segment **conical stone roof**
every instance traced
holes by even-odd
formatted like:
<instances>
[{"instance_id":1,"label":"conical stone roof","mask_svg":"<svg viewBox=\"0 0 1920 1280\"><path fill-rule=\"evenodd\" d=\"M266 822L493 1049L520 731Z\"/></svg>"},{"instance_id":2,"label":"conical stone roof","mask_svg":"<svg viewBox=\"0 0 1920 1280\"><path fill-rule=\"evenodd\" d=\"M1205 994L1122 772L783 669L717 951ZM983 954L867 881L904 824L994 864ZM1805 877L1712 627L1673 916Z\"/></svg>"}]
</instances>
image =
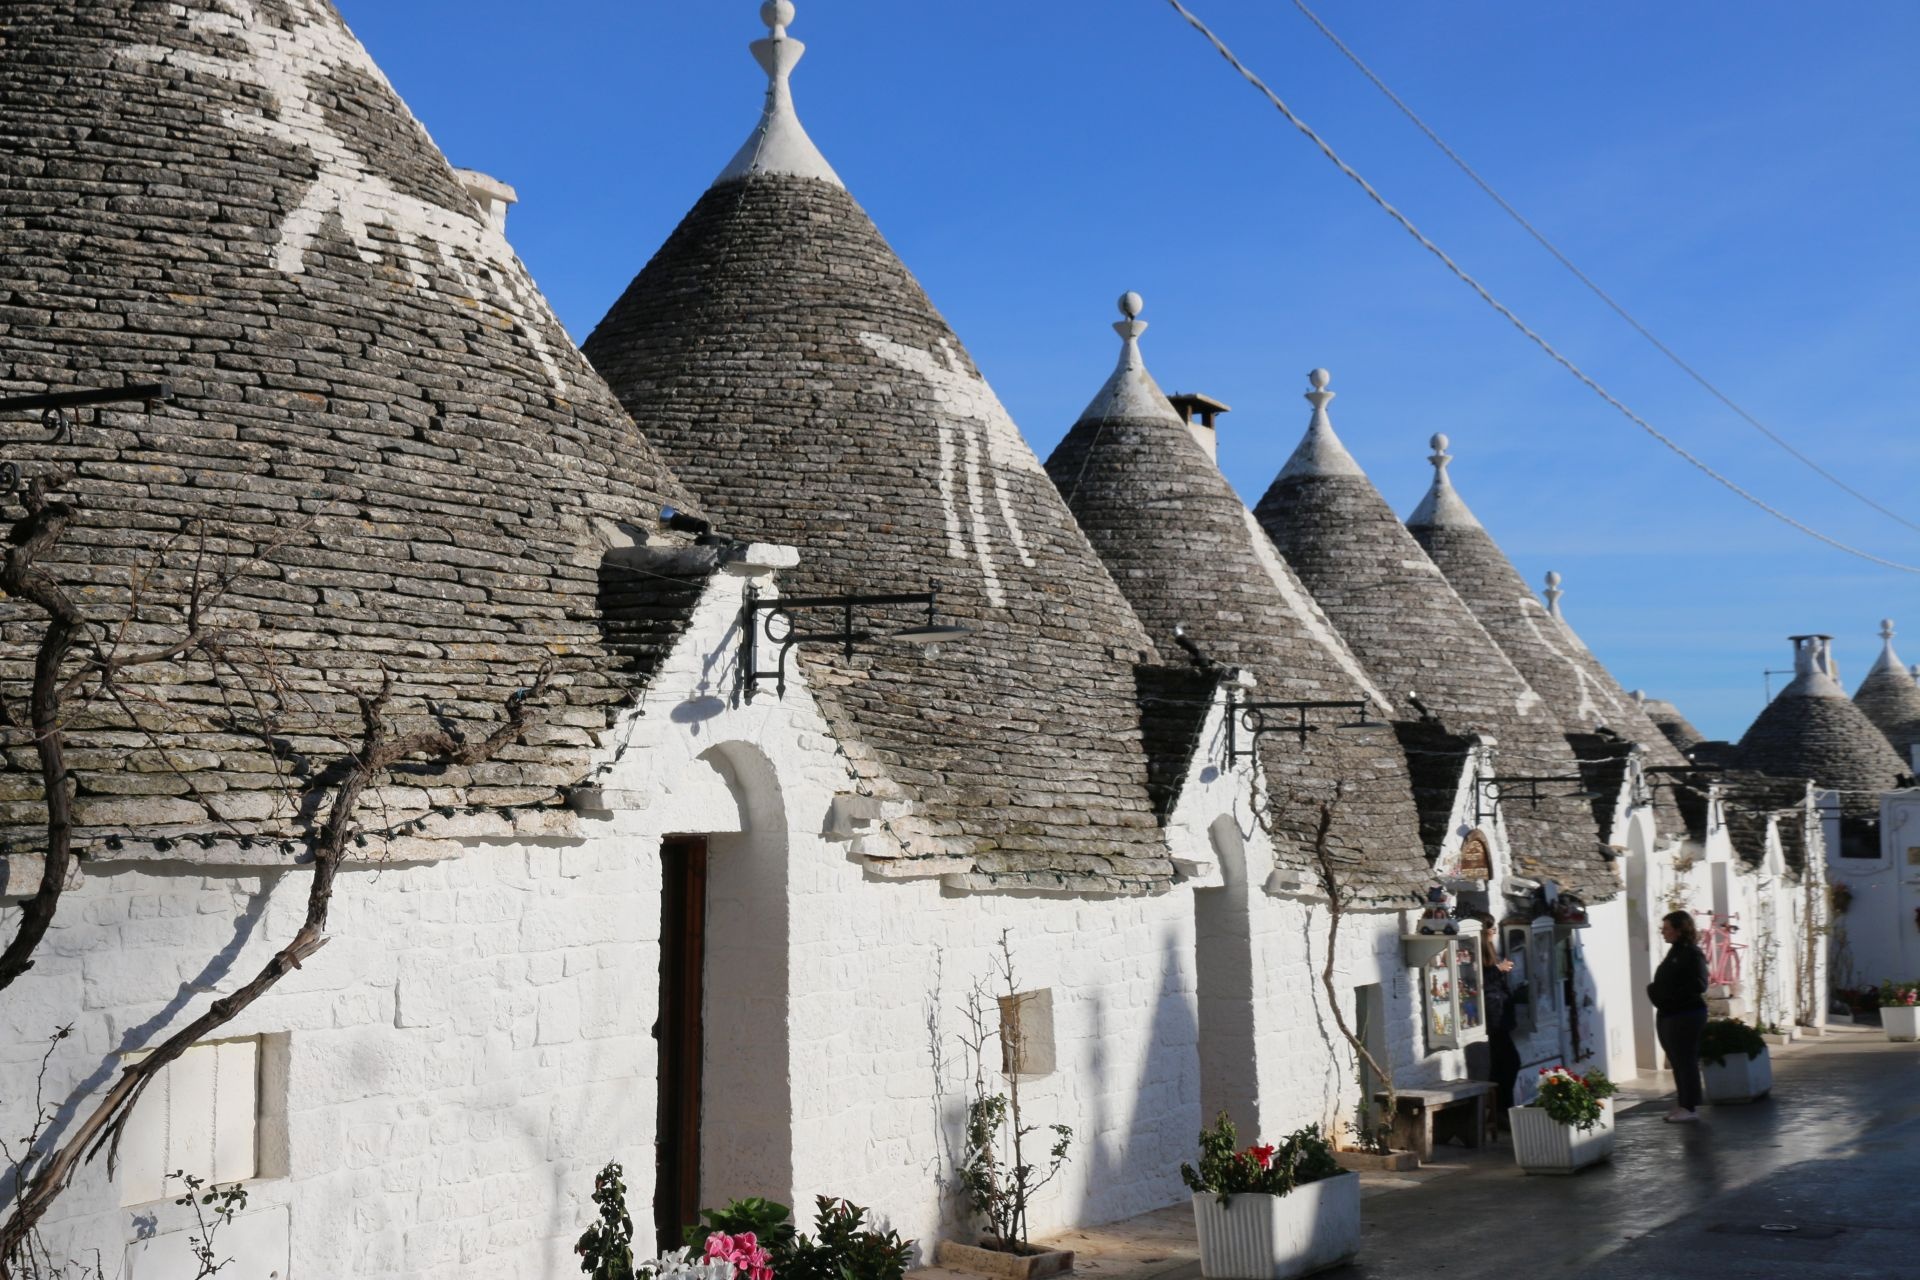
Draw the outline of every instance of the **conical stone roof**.
<instances>
[{"instance_id":1,"label":"conical stone roof","mask_svg":"<svg viewBox=\"0 0 1920 1280\"><path fill-rule=\"evenodd\" d=\"M1122 351L1116 370L1048 460L1047 470L1163 654L1176 653L1176 626L1215 662L1252 672L1258 682L1251 699L1281 701L1368 701L1378 732L1319 731L1302 741L1282 732L1261 741L1277 855L1309 884L1319 879L1312 852L1320 801L1336 799L1329 849L1343 883L1363 898L1404 903L1429 877L1405 761L1384 721L1393 711L1148 373L1139 354L1140 299L1132 293L1122 299ZM1351 717L1327 712L1316 718L1329 726Z\"/></svg>"},{"instance_id":2,"label":"conical stone roof","mask_svg":"<svg viewBox=\"0 0 1920 1280\"><path fill-rule=\"evenodd\" d=\"M1912 748L1920 741L1920 686L1895 652L1893 645L1893 621L1884 620L1882 626L1883 651L1854 696L1854 703L1883 733L1903 761L1912 761Z\"/></svg>"},{"instance_id":3,"label":"conical stone roof","mask_svg":"<svg viewBox=\"0 0 1920 1280\"><path fill-rule=\"evenodd\" d=\"M1432 439L1435 481L1407 522L1408 529L1557 720L1564 735L1591 735L1601 726L1642 747L1646 765L1686 767L1687 761L1559 615L1559 575L1549 575L1550 605L1543 605L1459 494L1451 480L1447 436L1435 435ZM1656 799L1657 823L1663 834L1683 834L1684 822L1669 800Z\"/></svg>"},{"instance_id":4,"label":"conical stone roof","mask_svg":"<svg viewBox=\"0 0 1920 1280\"><path fill-rule=\"evenodd\" d=\"M850 661L824 646L799 650L830 719L862 774L910 802L909 815L892 823L907 853L972 857L980 884L1125 892L1158 887L1172 874L1150 799L1133 665L1155 656L1148 638L1028 446L951 329L799 128L784 81L798 55L781 9L773 37L755 47L776 88L756 135L646 265L583 348L673 465L710 500L708 511L726 532L800 546L801 566L781 577L787 593L920 590L937 579L942 611L976 631L935 658L902 645L874 643Z\"/></svg>"},{"instance_id":5,"label":"conical stone roof","mask_svg":"<svg viewBox=\"0 0 1920 1280\"><path fill-rule=\"evenodd\" d=\"M1485 733L1497 740L1497 767L1502 776L1578 778L1576 762L1555 718L1381 497L1334 432L1327 414L1327 374L1316 369L1308 397L1315 409L1307 434L1256 508L1259 521L1384 691L1403 706L1413 693L1455 734ZM1551 877L1563 887L1592 897L1612 894L1618 879L1600 858L1598 832L1576 782L1538 784L1539 805L1524 799L1534 788L1513 787L1503 805L1517 862L1527 875Z\"/></svg>"},{"instance_id":6,"label":"conical stone roof","mask_svg":"<svg viewBox=\"0 0 1920 1280\"><path fill-rule=\"evenodd\" d=\"M74 721L80 819L90 830L243 834L296 826L283 790L359 734L353 693L377 690L383 668L396 678L394 710L488 721L546 659L557 655L569 689L532 744L475 770L447 770L382 797L389 815L435 806L539 802L579 776L608 703L622 697L620 660L604 645L597 598L605 552L682 491L554 318L512 250L330 5L321 0L29 1L0 8L0 385L9 395L170 381L178 398L151 414L111 408L76 425L69 444L28 445L13 422L9 454L32 477L64 466L79 513L55 560L93 617L113 620L126 610L131 576L144 573L140 640L173 637L194 564L246 564L216 620L264 639L254 681L187 662L150 688L128 682L141 729L102 713ZM16 695L36 614L9 603L5 675ZM31 804L9 806L9 819L32 824ZM255 733L275 728L278 758Z\"/></svg>"},{"instance_id":7,"label":"conical stone roof","mask_svg":"<svg viewBox=\"0 0 1920 1280\"><path fill-rule=\"evenodd\" d=\"M1648 718L1678 750L1685 754L1706 740L1704 736L1670 700L1649 698L1637 692L1632 695Z\"/></svg>"},{"instance_id":8,"label":"conical stone roof","mask_svg":"<svg viewBox=\"0 0 1920 1280\"><path fill-rule=\"evenodd\" d=\"M1910 771L1872 721L1849 699L1833 673L1829 636L1795 636L1795 678L1763 710L1736 745L1736 766L1775 777L1810 779L1821 788L1840 792L1842 814L1865 819L1877 815L1880 795L1903 785Z\"/></svg>"}]
</instances>

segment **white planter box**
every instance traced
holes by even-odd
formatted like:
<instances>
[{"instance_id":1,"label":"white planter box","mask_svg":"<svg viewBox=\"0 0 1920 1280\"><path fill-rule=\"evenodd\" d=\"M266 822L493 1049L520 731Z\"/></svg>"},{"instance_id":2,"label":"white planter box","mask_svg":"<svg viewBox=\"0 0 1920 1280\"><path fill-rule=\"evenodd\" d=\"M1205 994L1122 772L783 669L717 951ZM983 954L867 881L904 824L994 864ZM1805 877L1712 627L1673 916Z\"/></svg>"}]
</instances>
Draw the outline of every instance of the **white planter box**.
<instances>
[{"instance_id":1,"label":"white planter box","mask_svg":"<svg viewBox=\"0 0 1920 1280\"><path fill-rule=\"evenodd\" d=\"M1920 1041L1920 1006L1882 1006L1880 1011L1883 1027L1890 1041Z\"/></svg>"},{"instance_id":2,"label":"white planter box","mask_svg":"<svg viewBox=\"0 0 1920 1280\"><path fill-rule=\"evenodd\" d=\"M1244 1193L1231 1195L1224 1206L1216 1193L1202 1193L1192 1196L1204 1280L1289 1280L1341 1264L1358 1253L1361 1231L1359 1176L1353 1172L1302 1185L1286 1196Z\"/></svg>"},{"instance_id":3,"label":"white planter box","mask_svg":"<svg viewBox=\"0 0 1920 1280\"><path fill-rule=\"evenodd\" d=\"M1594 1128L1585 1131L1557 1123L1539 1107L1514 1107L1508 1113L1517 1163L1528 1173L1568 1174L1606 1159L1611 1155L1614 1142L1613 1101L1608 1098L1601 1103L1602 1115Z\"/></svg>"},{"instance_id":4,"label":"white planter box","mask_svg":"<svg viewBox=\"0 0 1920 1280\"><path fill-rule=\"evenodd\" d=\"M1750 1058L1741 1053L1731 1054L1721 1066L1703 1060L1701 1067L1706 1101L1717 1104L1756 1101L1770 1093L1772 1081L1769 1050L1763 1049L1757 1056Z\"/></svg>"}]
</instances>

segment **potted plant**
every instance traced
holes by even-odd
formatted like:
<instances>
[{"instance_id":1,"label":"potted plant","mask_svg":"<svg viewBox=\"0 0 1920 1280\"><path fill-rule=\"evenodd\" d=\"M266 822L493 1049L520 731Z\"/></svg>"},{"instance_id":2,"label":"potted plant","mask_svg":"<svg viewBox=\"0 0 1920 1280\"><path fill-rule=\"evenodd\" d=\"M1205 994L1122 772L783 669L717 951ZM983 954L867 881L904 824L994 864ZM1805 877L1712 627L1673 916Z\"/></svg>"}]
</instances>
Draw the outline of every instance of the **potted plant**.
<instances>
[{"instance_id":1,"label":"potted plant","mask_svg":"<svg viewBox=\"0 0 1920 1280\"><path fill-rule=\"evenodd\" d=\"M1532 1103L1510 1109L1509 1116L1516 1160L1527 1173L1569 1174L1610 1157L1614 1141L1612 1097L1618 1090L1598 1068L1582 1076L1557 1065L1541 1069L1536 1097Z\"/></svg>"},{"instance_id":2,"label":"potted plant","mask_svg":"<svg viewBox=\"0 0 1920 1280\"><path fill-rule=\"evenodd\" d=\"M1207 1280L1286 1280L1342 1264L1358 1252L1361 1234L1359 1175L1340 1168L1332 1146L1312 1124L1277 1143L1238 1148L1234 1123L1223 1111L1212 1127L1200 1133L1200 1165L1182 1164L1180 1174L1193 1193L1202 1275Z\"/></svg>"},{"instance_id":3,"label":"potted plant","mask_svg":"<svg viewBox=\"0 0 1920 1280\"><path fill-rule=\"evenodd\" d=\"M957 1180L968 1207L986 1229L975 1243L941 1240L935 1257L945 1267L1013 1280L1035 1280L1072 1271L1074 1251L1033 1246L1028 1236L1029 1210L1036 1195L1057 1177L1068 1159L1073 1135L1070 1126L1056 1123L1044 1126L1028 1122L1022 1103L1021 1079L1031 1065L1019 1012L1030 996L1022 992L1016 979L1008 934L1003 930L992 976L1002 988L998 1029L989 1026L984 984L975 982L962 1009L968 1025L960 1039L973 1073ZM988 1085L987 1043L999 1039L1004 1094ZM1044 1142L1044 1168L1037 1150Z\"/></svg>"},{"instance_id":4,"label":"potted plant","mask_svg":"<svg viewBox=\"0 0 1920 1280\"><path fill-rule=\"evenodd\" d=\"M1897 983L1887 980L1880 988L1879 1003L1882 1025L1890 1041L1920 1041L1920 982Z\"/></svg>"},{"instance_id":5,"label":"potted plant","mask_svg":"<svg viewBox=\"0 0 1920 1280\"><path fill-rule=\"evenodd\" d=\"M1756 1101L1768 1095L1772 1081L1769 1048L1755 1026L1736 1019L1710 1019L1704 1026L1700 1047L1704 1091L1708 1102L1717 1104Z\"/></svg>"}]
</instances>

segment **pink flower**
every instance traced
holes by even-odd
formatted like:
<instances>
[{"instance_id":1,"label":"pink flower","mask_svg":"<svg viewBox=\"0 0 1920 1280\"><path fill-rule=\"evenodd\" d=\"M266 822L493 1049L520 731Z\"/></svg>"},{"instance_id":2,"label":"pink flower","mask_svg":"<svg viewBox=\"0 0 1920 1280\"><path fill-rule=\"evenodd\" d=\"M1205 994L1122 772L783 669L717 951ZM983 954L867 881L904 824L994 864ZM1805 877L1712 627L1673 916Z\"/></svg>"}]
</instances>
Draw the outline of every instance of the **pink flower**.
<instances>
[{"instance_id":1,"label":"pink flower","mask_svg":"<svg viewBox=\"0 0 1920 1280\"><path fill-rule=\"evenodd\" d=\"M773 1280L769 1251L759 1246L754 1232L742 1232L734 1237L721 1232L709 1235L705 1248L705 1257L710 1260L721 1260L732 1264L739 1280Z\"/></svg>"}]
</instances>

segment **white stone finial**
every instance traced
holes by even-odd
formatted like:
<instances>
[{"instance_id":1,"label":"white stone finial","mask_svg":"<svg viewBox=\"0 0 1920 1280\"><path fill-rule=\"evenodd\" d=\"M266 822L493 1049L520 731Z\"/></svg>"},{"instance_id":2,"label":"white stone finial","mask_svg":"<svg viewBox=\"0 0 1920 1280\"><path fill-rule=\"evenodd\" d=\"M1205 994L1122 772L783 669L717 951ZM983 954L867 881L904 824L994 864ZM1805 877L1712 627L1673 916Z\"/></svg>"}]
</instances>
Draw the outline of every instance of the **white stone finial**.
<instances>
[{"instance_id":1,"label":"white stone finial","mask_svg":"<svg viewBox=\"0 0 1920 1280\"><path fill-rule=\"evenodd\" d=\"M1628 695L1637 706L1644 707L1647 700L1647 696L1644 690L1636 689Z\"/></svg>"},{"instance_id":2,"label":"white stone finial","mask_svg":"<svg viewBox=\"0 0 1920 1280\"><path fill-rule=\"evenodd\" d=\"M805 52L806 45L787 34L796 12L791 0L770 0L760 6L760 16L770 35L751 44L753 55L770 78L761 122L725 170L718 177L715 184L748 176L774 174L815 178L841 187L845 186L809 138L795 111L790 84L791 74Z\"/></svg>"},{"instance_id":3,"label":"white stone finial","mask_svg":"<svg viewBox=\"0 0 1920 1280\"><path fill-rule=\"evenodd\" d=\"M1905 675L1907 670L1895 651L1893 643L1896 628L1893 620L1889 618L1881 621L1879 634L1883 642L1882 652L1875 661L1872 672L1886 671L1894 674Z\"/></svg>"},{"instance_id":4,"label":"white stone finial","mask_svg":"<svg viewBox=\"0 0 1920 1280\"><path fill-rule=\"evenodd\" d=\"M1545 597L1547 601L1549 614L1555 618L1561 617L1560 600L1564 593L1561 584L1564 578L1556 571L1549 571L1546 576Z\"/></svg>"},{"instance_id":5,"label":"white stone finial","mask_svg":"<svg viewBox=\"0 0 1920 1280\"><path fill-rule=\"evenodd\" d=\"M1452 485L1448 469L1454 459L1450 452L1450 438L1443 433L1436 433L1429 438L1433 450L1428 459L1435 471L1431 486L1407 521L1409 528L1469 527L1477 525L1477 521Z\"/></svg>"},{"instance_id":6,"label":"white stone finial","mask_svg":"<svg viewBox=\"0 0 1920 1280\"><path fill-rule=\"evenodd\" d=\"M1081 421L1160 420L1184 426L1182 419L1146 369L1138 340L1150 326L1138 317L1144 312L1144 300L1138 292L1128 291L1119 297L1117 304L1122 318L1112 326L1122 340L1122 349L1114 372L1081 416Z\"/></svg>"},{"instance_id":7,"label":"white stone finial","mask_svg":"<svg viewBox=\"0 0 1920 1280\"><path fill-rule=\"evenodd\" d=\"M1280 472L1279 479L1307 476L1363 476L1363 472L1333 431L1326 407L1337 395L1327 389L1332 375L1325 368L1314 368L1307 374L1311 389L1303 396L1314 408L1305 437Z\"/></svg>"},{"instance_id":8,"label":"white stone finial","mask_svg":"<svg viewBox=\"0 0 1920 1280\"><path fill-rule=\"evenodd\" d=\"M1328 426L1326 407L1337 394L1327 390L1331 376L1329 371L1323 368L1315 368L1308 373L1311 390L1305 393L1305 397L1313 407L1314 413L1310 426Z\"/></svg>"}]
</instances>

